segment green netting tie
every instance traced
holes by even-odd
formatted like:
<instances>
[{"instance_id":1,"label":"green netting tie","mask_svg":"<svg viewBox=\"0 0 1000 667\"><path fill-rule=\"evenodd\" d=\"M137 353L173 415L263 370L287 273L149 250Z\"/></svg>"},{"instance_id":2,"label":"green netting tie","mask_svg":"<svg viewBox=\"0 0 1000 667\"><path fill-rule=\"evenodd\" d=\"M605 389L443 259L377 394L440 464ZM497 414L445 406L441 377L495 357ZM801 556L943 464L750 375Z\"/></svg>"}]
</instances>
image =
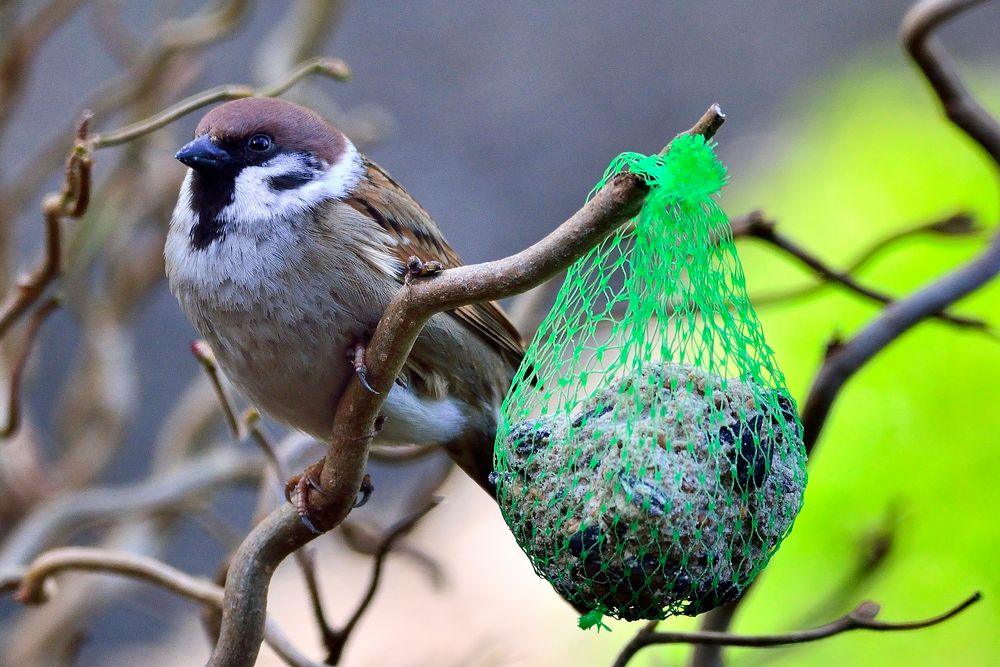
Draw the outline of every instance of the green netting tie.
<instances>
[{"instance_id":1,"label":"green netting tie","mask_svg":"<svg viewBox=\"0 0 1000 667\"><path fill-rule=\"evenodd\" d=\"M603 629L612 632L611 628L603 622L604 612L600 609L594 609L579 617L578 622L579 629L588 630L596 626L598 632Z\"/></svg>"},{"instance_id":2,"label":"green netting tie","mask_svg":"<svg viewBox=\"0 0 1000 667\"><path fill-rule=\"evenodd\" d=\"M674 614L696 615L737 598L761 571L790 530L802 503L806 477L802 430L797 411L750 301L727 217L713 198L727 180L725 169L704 137L683 135L662 155L623 154L614 160L597 187L625 169L640 175L651 187L637 218L620 228L570 267L552 308L535 334L502 407L495 448L496 497L506 522L537 572L578 609L598 609L581 617L580 627L598 625L604 615L627 620L661 619Z\"/></svg>"},{"instance_id":3,"label":"green netting tie","mask_svg":"<svg viewBox=\"0 0 1000 667\"><path fill-rule=\"evenodd\" d=\"M727 180L726 168L716 156L713 149L715 144L698 135L681 135L674 140L668 153L649 155L631 152L622 153L613 160L598 183L592 191L591 196L603 187L610 178L626 170L641 176L650 188L639 217L664 210L673 201L707 197L719 191Z\"/></svg>"}]
</instances>

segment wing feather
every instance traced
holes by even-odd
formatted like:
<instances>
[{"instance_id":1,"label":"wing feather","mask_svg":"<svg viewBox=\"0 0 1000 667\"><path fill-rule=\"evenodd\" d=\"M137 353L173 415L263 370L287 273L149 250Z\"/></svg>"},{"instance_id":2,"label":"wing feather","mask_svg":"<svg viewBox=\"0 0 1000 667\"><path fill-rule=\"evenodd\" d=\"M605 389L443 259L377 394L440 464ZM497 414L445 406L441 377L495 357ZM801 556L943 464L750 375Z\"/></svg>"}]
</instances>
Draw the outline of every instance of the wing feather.
<instances>
[{"instance_id":1,"label":"wing feather","mask_svg":"<svg viewBox=\"0 0 1000 667\"><path fill-rule=\"evenodd\" d=\"M388 251L396 255L404 266L412 255L424 261L436 260L446 268L459 266L464 263L446 241L430 215L386 172L377 165L364 159L368 179L362 178L357 191L344 202L373 219L389 237ZM451 315L493 344L515 364L520 362L524 352L524 345L519 333L503 311L495 302L466 305L449 312ZM401 273L392 277L402 283L404 277Z\"/></svg>"}]
</instances>

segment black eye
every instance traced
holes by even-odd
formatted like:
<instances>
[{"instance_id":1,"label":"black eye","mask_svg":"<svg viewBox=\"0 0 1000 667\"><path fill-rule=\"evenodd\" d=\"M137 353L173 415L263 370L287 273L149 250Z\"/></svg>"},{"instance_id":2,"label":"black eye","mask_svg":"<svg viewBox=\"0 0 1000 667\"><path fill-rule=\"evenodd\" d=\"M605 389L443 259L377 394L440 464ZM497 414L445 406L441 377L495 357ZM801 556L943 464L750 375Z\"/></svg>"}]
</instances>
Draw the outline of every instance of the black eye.
<instances>
[{"instance_id":1,"label":"black eye","mask_svg":"<svg viewBox=\"0 0 1000 667\"><path fill-rule=\"evenodd\" d=\"M273 141L271 137L265 134L256 134L249 139L246 146L251 150L257 152L266 152L272 147Z\"/></svg>"}]
</instances>

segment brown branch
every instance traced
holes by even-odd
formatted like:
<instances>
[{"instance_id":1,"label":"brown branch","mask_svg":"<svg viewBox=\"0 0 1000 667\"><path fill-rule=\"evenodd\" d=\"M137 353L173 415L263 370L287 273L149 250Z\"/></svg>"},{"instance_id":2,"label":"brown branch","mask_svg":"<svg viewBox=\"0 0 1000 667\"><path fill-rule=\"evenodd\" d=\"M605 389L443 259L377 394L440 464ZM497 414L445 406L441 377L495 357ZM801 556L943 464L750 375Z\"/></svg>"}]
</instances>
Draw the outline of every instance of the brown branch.
<instances>
[{"instance_id":1,"label":"brown branch","mask_svg":"<svg viewBox=\"0 0 1000 667\"><path fill-rule=\"evenodd\" d=\"M169 472L152 476L147 480L131 485L102 488L91 488L61 496L38 508L17 526L0 548L0 569L19 567L32 558L56 537L64 538L73 530L95 520L111 521L120 517L163 511L188 502L190 498L235 484L259 479L263 461L258 456L226 447L189 460Z\"/></svg>"},{"instance_id":2,"label":"brown branch","mask_svg":"<svg viewBox=\"0 0 1000 667\"><path fill-rule=\"evenodd\" d=\"M986 0L924 0L912 6L901 21L900 38L905 48L935 92L948 118L986 151L994 163L1000 166L1000 122L984 108L965 86L958 74L954 62L932 33L943 23L966 10L982 3Z\"/></svg>"},{"instance_id":3,"label":"brown branch","mask_svg":"<svg viewBox=\"0 0 1000 667\"><path fill-rule=\"evenodd\" d=\"M646 626L627 644L612 666L624 667L639 650L650 645L678 643L759 648L782 646L816 641L855 630L865 630L881 632L909 631L930 627L949 620L980 600L982 596L977 592L953 608L939 615L923 620L903 622L888 622L875 620L881 608L874 602L864 602L846 615L829 623L812 629L782 634L747 636L715 631L681 632L658 632Z\"/></svg>"},{"instance_id":4,"label":"brown branch","mask_svg":"<svg viewBox=\"0 0 1000 667\"><path fill-rule=\"evenodd\" d=\"M977 257L908 296L887 306L880 315L851 339L832 350L813 382L802 409L802 420L807 451L814 447L835 400L843 386L862 366L909 329L985 285L1000 273L1000 232L997 232L984 250ZM901 35L904 44L941 100L949 119L984 148L1000 168L1000 125L971 95L962 83L950 59L939 44L931 36L931 32L944 21L977 4L980 0L926 0L912 7L903 20Z\"/></svg>"},{"instance_id":5,"label":"brown branch","mask_svg":"<svg viewBox=\"0 0 1000 667\"><path fill-rule=\"evenodd\" d=\"M242 438L240 424L230 400L222 384L219 374L216 360L213 352L206 342L202 340L196 340L191 345L191 352L201 365L210 382L215 393L224 418L232 436L238 440Z\"/></svg>"},{"instance_id":6,"label":"brown branch","mask_svg":"<svg viewBox=\"0 0 1000 667\"><path fill-rule=\"evenodd\" d=\"M877 240L865 249L839 273L849 276L853 276L870 263L873 258L889 248L905 240L924 235L936 235L950 237L965 237L980 233L981 229L967 213L955 213L942 219L907 227L891 233ZM830 285L829 281L823 280L811 284L754 296L750 299L756 307L799 299L815 293Z\"/></svg>"},{"instance_id":7,"label":"brown branch","mask_svg":"<svg viewBox=\"0 0 1000 667\"><path fill-rule=\"evenodd\" d=\"M766 218L761 211L753 211L742 219L738 219L732 223L734 230L740 231L739 235L763 241L791 256L829 282L840 285L850 291L876 303L887 305L897 301L894 297L860 283L852 277L850 271L839 271L832 268L812 253L777 231L775 221ZM968 328L990 333L994 333L988 323L982 320L938 311L928 316L964 328Z\"/></svg>"},{"instance_id":8,"label":"brown branch","mask_svg":"<svg viewBox=\"0 0 1000 667\"><path fill-rule=\"evenodd\" d=\"M242 440L241 423L246 425L250 435L264 454L278 479L287 479L288 475L275 447L261 430L259 424L259 413L255 410L249 410L242 420L237 419L232 403L222 384L214 354L206 342L199 340L192 343L191 351L202 366L210 380L230 431L234 438ZM295 551L293 555L303 577L317 626L329 652L342 649L342 644L337 644L334 638L336 634L327 620L322 600L315 564L314 554L304 548Z\"/></svg>"},{"instance_id":9,"label":"brown branch","mask_svg":"<svg viewBox=\"0 0 1000 667\"><path fill-rule=\"evenodd\" d=\"M118 575L143 580L190 600L211 608L221 607L224 593L221 587L205 579L193 577L154 558L131 553L88 547L67 547L49 551L38 558L20 574L19 581L9 575L0 577L0 592L11 589L16 583L15 599L24 604L41 604L47 601L48 597L44 589L45 582L54 575L65 570L88 571ZM271 620L267 620L264 636L266 642L292 667L319 667L317 663L300 654Z\"/></svg>"},{"instance_id":10,"label":"brown branch","mask_svg":"<svg viewBox=\"0 0 1000 667\"><path fill-rule=\"evenodd\" d=\"M425 516L441 502L441 497L434 497L419 510L410 516L400 521L386 532L375 551L372 575L365 593L357 607L343 628L324 638L324 642L329 652L325 664L332 665L339 664L343 650L352 632L374 599L381 577L385 559L392 550L396 541L407 533Z\"/></svg>"},{"instance_id":11,"label":"brown branch","mask_svg":"<svg viewBox=\"0 0 1000 667\"><path fill-rule=\"evenodd\" d=\"M0 439L10 438L18 431L20 424L20 415L21 411L20 400L21 385L25 368L41 328L48 316L58 308L60 304L59 300L54 297L45 302L34 311L27 325L21 344L21 348L12 365L8 390L7 413L7 422L0 430Z\"/></svg>"},{"instance_id":12,"label":"brown branch","mask_svg":"<svg viewBox=\"0 0 1000 667\"><path fill-rule=\"evenodd\" d=\"M78 126L75 146L67 160L64 181L61 193L47 195L42 206L45 228L45 249L42 260L34 270L15 284L0 307L0 337L4 336L10 328L41 296L45 290L60 274L62 245L60 224L63 218L79 218L86 210L89 203L92 161L86 146L90 116L84 113Z\"/></svg>"},{"instance_id":13,"label":"brown branch","mask_svg":"<svg viewBox=\"0 0 1000 667\"><path fill-rule=\"evenodd\" d=\"M156 114L117 130L94 135L91 141L92 148L98 149L115 146L128 142L162 128L178 119L203 107L213 103L256 96L278 96L303 78L312 74L321 74L338 81L347 81L350 77L350 69L344 61L336 58L319 57L304 63L288 74L284 80L270 86L256 89L248 86L236 85L224 85L204 91L179 102Z\"/></svg>"},{"instance_id":14,"label":"brown branch","mask_svg":"<svg viewBox=\"0 0 1000 667\"><path fill-rule=\"evenodd\" d=\"M587 204L552 233L526 250L503 260L445 270L430 279L414 280L403 286L387 307L367 348L368 380L377 393L368 392L356 379L350 382L337 407L330 447L320 474L321 493L310 494L309 511L320 529L328 530L339 524L348 514L360 489L378 411L423 325L433 314L474 302L496 300L522 292L563 270L618 227L636 215L649 188L634 174L621 174L610 180ZM315 538L315 534L304 526L293 507L285 505L259 524L250 534L236 554L227 583L221 634L210 663L213 667L235 666L252 662L258 654L271 572L288 554ZM722 117L714 104L707 116Z\"/></svg>"}]
</instances>

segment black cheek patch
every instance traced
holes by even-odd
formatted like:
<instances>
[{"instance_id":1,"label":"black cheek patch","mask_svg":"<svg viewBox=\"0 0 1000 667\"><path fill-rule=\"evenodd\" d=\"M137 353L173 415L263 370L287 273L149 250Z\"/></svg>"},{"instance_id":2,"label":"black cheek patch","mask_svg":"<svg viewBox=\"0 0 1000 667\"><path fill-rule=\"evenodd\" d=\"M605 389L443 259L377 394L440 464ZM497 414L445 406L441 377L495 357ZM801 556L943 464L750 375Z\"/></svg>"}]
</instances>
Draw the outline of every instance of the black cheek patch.
<instances>
[{"instance_id":1,"label":"black cheek patch","mask_svg":"<svg viewBox=\"0 0 1000 667\"><path fill-rule=\"evenodd\" d=\"M267 182L272 189L280 191L285 191L298 188L310 182L314 179L314 173L306 171L295 171L286 174L270 177Z\"/></svg>"}]
</instances>

